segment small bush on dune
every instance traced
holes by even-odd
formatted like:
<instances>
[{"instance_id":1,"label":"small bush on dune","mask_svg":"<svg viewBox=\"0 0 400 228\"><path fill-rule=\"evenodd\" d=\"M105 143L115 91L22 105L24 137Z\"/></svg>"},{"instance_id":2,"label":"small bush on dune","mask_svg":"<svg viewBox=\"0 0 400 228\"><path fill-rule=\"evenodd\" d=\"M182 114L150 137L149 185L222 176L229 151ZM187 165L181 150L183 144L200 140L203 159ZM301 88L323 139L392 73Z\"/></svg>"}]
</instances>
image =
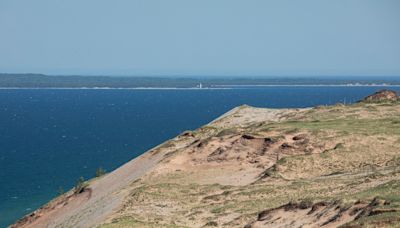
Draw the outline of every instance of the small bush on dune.
<instances>
[{"instance_id":1,"label":"small bush on dune","mask_svg":"<svg viewBox=\"0 0 400 228\"><path fill-rule=\"evenodd\" d=\"M339 143L335 145L334 150L341 149L345 148L344 147L344 144L343 143Z\"/></svg>"},{"instance_id":2,"label":"small bush on dune","mask_svg":"<svg viewBox=\"0 0 400 228\"><path fill-rule=\"evenodd\" d=\"M75 194L79 194L83 192L84 192L88 185L85 180L84 177L80 177L77 181L76 186L74 188L74 192Z\"/></svg>"},{"instance_id":3,"label":"small bush on dune","mask_svg":"<svg viewBox=\"0 0 400 228\"><path fill-rule=\"evenodd\" d=\"M299 204L300 209L306 209L312 207L313 203L313 200L309 198L305 198L307 199L302 200Z\"/></svg>"},{"instance_id":4,"label":"small bush on dune","mask_svg":"<svg viewBox=\"0 0 400 228\"><path fill-rule=\"evenodd\" d=\"M106 174L106 170L101 167L99 167L96 171L96 175L95 173L96 177L98 177L102 176Z\"/></svg>"}]
</instances>

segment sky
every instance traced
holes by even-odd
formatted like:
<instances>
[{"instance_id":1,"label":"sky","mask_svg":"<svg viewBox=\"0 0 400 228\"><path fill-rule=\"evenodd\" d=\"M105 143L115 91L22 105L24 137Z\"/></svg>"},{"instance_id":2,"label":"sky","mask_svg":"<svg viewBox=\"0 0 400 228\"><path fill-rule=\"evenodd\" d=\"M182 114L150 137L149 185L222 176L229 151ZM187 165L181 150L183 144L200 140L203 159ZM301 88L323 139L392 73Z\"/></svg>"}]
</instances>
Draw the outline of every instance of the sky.
<instances>
[{"instance_id":1,"label":"sky","mask_svg":"<svg viewBox=\"0 0 400 228\"><path fill-rule=\"evenodd\" d=\"M251 76L358 75L364 76L371 75L400 75L400 0L304 0L300 1L286 0L136 0L34 0L0 0L0 72L18 73L29 72L62 75L72 74L89 75L229 75Z\"/></svg>"}]
</instances>

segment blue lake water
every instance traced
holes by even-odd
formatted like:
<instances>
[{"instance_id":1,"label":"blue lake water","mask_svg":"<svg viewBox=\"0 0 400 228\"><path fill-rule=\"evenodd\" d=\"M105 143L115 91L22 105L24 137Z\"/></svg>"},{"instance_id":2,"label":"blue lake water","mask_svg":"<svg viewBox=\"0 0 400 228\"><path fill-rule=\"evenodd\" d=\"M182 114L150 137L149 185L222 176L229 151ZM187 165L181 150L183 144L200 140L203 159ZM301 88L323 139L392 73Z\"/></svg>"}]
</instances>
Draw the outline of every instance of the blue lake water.
<instances>
[{"instance_id":1,"label":"blue lake water","mask_svg":"<svg viewBox=\"0 0 400 228\"><path fill-rule=\"evenodd\" d=\"M288 87L237 88L233 89L197 90L103 90L44 89L0 90L0 227L5 227L20 217L32 211L56 196L60 187L66 190L71 189L80 175L87 179L93 177L97 168L101 166L108 171L112 170L166 140L175 136L185 130L198 128L238 105L246 104L259 107L279 108L296 107L305 107L342 102L354 102L380 89L380 87ZM400 87L390 88L399 91Z\"/></svg>"}]
</instances>

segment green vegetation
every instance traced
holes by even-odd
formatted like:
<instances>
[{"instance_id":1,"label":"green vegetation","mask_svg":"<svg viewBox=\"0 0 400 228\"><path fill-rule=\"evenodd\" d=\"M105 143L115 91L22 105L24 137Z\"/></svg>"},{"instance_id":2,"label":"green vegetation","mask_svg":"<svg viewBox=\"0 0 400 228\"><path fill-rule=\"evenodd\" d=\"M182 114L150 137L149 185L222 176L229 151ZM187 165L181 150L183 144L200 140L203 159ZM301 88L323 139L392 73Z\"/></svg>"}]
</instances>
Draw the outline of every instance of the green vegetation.
<instances>
[{"instance_id":1,"label":"green vegetation","mask_svg":"<svg viewBox=\"0 0 400 228\"><path fill-rule=\"evenodd\" d=\"M360 219L346 224L340 227L342 228L361 227L365 227L369 228L378 227L399 228L400 226L400 211L396 211L398 212L389 212L371 216L364 217Z\"/></svg>"},{"instance_id":2,"label":"green vegetation","mask_svg":"<svg viewBox=\"0 0 400 228\"><path fill-rule=\"evenodd\" d=\"M79 194L83 192L88 187L88 183L85 181L84 177L80 177L77 181L77 182L74 188L74 192L75 194Z\"/></svg>"},{"instance_id":3,"label":"green vegetation","mask_svg":"<svg viewBox=\"0 0 400 228\"><path fill-rule=\"evenodd\" d=\"M95 176L98 177L100 177L106 174L106 170L101 167L99 167L96 171L96 172Z\"/></svg>"},{"instance_id":4,"label":"green vegetation","mask_svg":"<svg viewBox=\"0 0 400 228\"><path fill-rule=\"evenodd\" d=\"M110 223L99 226L102 228L123 228L127 227L132 228L187 228L184 226L179 226L175 224L165 224L154 222L143 222L131 217L122 217L124 218L119 218L114 220Z\"/></svg>"},{"instance_id":5,"label":"green vegetation","mask_svg":"<svg viewBox=\"0 0 400 228\"><path fill-rule=\"evenodd\" d=\"M359 192L348 197L360 199L369 199L377 197L388 201L391 202L391 206L395 206L399 208L400 210L400 181L391 181L384 183L375 187Z\"/></svg>"},{"instance_id":6,"label":"green vegetation","mask_svg":"<svg viewBox=\"0 0 400 228\"><path fill-rule=\"evenodd\" d=\"M222 136L237 134L238 130L237 132L237 129L233 128L229 129L225 129L219 132L216 136L217 137L224 137Z\"/></svg>"},{"instance_id":7,"label":"green vegetation","mask_svg":"<svg viewBox=\"0 0 400 228\"><path fill-rule=\"evenodd\" d=\"M292 129L298 129L316 131L327 130L331 130L344 133L346 134L351 133L363 134L368 135L375 135L379 134L386 135L400 135L400 118L388 118L386 119L347 119L325 120L303 121L289 121L281 123L274 124L274 126L289 130Z\"/></svg>"}]
</instances>

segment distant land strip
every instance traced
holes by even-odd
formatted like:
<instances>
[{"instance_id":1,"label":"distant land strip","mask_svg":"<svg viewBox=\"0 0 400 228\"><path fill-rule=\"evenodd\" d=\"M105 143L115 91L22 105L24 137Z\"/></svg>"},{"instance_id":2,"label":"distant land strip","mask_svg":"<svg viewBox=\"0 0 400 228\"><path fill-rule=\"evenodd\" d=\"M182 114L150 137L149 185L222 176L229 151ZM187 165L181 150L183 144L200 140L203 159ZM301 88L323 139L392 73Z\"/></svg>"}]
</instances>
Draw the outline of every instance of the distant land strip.
<instances>
[{"instance_id":1,"label":"distant land strip","mask_svg":"<svg viewBox=\"0 0 400 228\"><path fill-rule=\"evenodd\" d=\"M131 76L133 77L123 76L53 76L41 74L16 74L0 73L0 88L5 89L35 88L58 89L185 89L206 88L210 89L244 87L261 87L284 86L366 86L378 87L400 86L400 77L389 76L363 77L359 76L339 77L329 77L325 76L315 77L246 77L196 76L185 77L171 76L156 77L152 76Z\"/></svg>"}]
</instances>

